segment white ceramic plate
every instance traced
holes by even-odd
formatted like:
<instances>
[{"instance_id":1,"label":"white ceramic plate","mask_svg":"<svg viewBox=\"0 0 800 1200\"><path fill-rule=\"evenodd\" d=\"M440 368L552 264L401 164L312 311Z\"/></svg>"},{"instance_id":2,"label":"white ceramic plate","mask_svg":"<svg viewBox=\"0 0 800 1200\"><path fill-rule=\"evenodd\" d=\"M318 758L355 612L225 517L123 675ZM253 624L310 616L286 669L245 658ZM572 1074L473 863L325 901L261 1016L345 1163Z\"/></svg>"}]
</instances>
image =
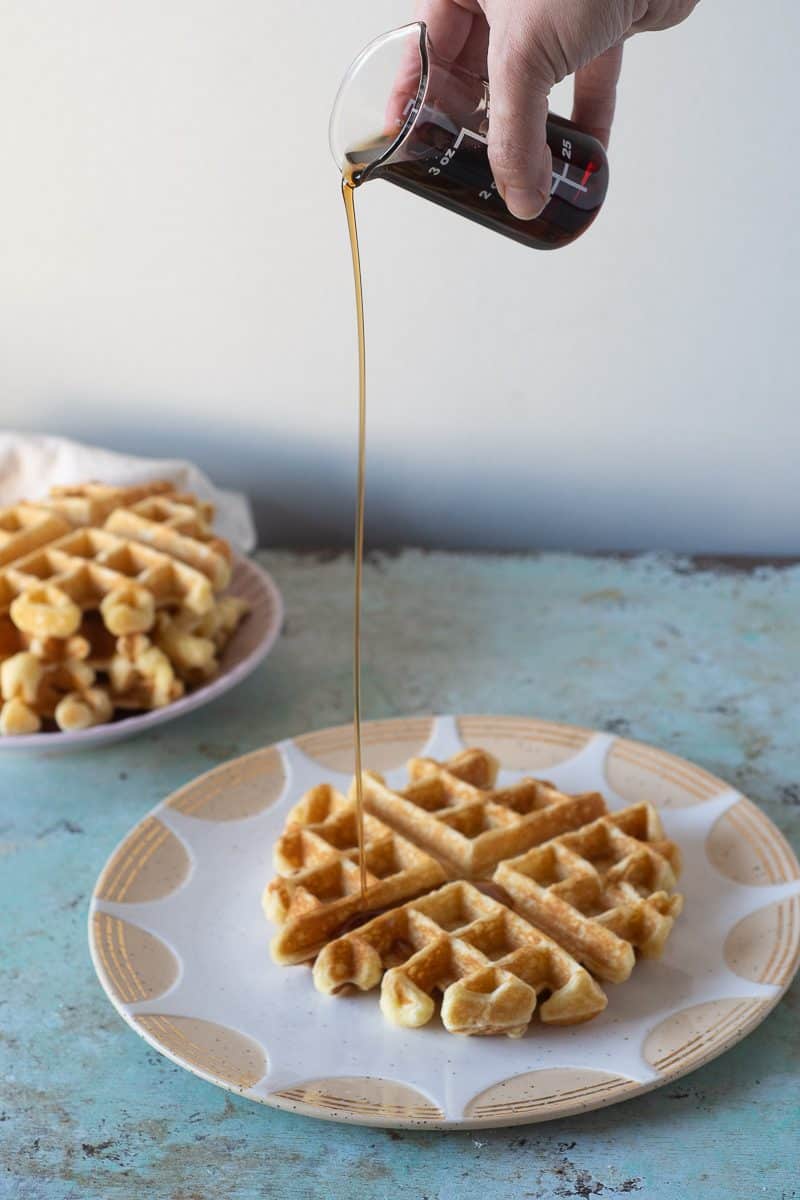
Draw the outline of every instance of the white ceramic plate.
<instances>
[{"instance_id":1,"label":"white ceramic plate","mask_svg":"<svg viewBox=\"0 0 800 1200\"><path fill-rule=\"evenodd\" d=\"M672 755L611 735L516 717L439 717L372 722L365 726L366 763L400 785L407 757L418 753L445 758L465 745L482 745L502 761L501 784L527 774L550 779L565 791L601 790L612 809L645 799L661 809L666 831L682 847L684 908L661 961L640 961L626 984L608 986L609 1008L589 1024L566 1028L545 1027L534 1019L524 1038L461 1038L446 1033L437 1019L418 1031L388 1026L380 1014L376 992L328 998L315 992L308 967L280 968L271 962L266 944L273 931L261 912L260 895L270 872L271 849L289 808L309 786L327 779L345 786L353 766L350 726L303 735L224 764L171 795L132 830L110 859L95 888L90 915L90 949L101 984L124 1019L159 1051L207 1080L267 1104L318 1117L380 1126L453 1128L503 1126L560 1117L630 1098L693 1070L744 1037L772 1009L791 981L800 953L800 866L784 838L758 808L722 781Z\"/></svg>"},{"instance_id":2,"label":"white ceramic plate","mask_svg":"<svg viewBox=\"0 0 800 1200\"><path fill-rule=\"evenodd\" d=\"M220 673L207 684L192 691L167 706L144 713L120 716L109 723L74 732L51 731L21 736L0 737L0 751L59 752L113 742L174 719L208 703L233 687L253 671L270 651L280 633L283 617L282 597L272 577L254 562L241 556L234 560L230 591L248 601L251 609L222 653Z\"/></svg>"}]
</instances>

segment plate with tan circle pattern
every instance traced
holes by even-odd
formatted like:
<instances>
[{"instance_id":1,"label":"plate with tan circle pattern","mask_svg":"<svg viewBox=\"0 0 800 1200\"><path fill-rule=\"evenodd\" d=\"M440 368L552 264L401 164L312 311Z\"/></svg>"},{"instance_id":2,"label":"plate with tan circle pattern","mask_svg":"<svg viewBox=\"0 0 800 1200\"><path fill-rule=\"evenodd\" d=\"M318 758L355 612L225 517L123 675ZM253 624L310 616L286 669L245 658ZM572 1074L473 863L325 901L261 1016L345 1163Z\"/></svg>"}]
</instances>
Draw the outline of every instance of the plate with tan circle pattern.
<instances>
[{"instance_id":1,"label":"plate with tan circle pattern","mask_svg":"<svg viewBox=\"0 0 800 1200\"><path fill-rule=\"evenodd\" d=\"M351 727L343 726L298 736L223 764L170 795L135 827L113 853L95 886L89 918L90 949L99 980L119 1013L151 1046L204 1079L268 1105L315 1117L387 1127L476 1128L521 1124L566 1116L631 1098L694 1070L738 1042L767 1016L788 987L800 959L800 866L782 834L755 805L723 781L672 754L612 735L518 716L411 717L367 723L364 728L365 763L399 787L407 758L421 753L442 759L471 744L493 752L502 764L501 785L527 775L550 779L564 792L600 790L612 810L644 799L660 809L667 834L680 845L685 863L679 885L686 903L661 960L639 962L627 983L609 987L609 1008L588 1024L565 1028L546 1027L534 1020L522 1039L457 1037L446 1033L437 1019L418 1030L389 1027L380 1014L375 993L329 998L316 993L308 967L281 968L271 962L260 896L271 871L271 850L288 810L311 785L328 780L346 788L352 771Z\"/></svg>"}]
</instances>

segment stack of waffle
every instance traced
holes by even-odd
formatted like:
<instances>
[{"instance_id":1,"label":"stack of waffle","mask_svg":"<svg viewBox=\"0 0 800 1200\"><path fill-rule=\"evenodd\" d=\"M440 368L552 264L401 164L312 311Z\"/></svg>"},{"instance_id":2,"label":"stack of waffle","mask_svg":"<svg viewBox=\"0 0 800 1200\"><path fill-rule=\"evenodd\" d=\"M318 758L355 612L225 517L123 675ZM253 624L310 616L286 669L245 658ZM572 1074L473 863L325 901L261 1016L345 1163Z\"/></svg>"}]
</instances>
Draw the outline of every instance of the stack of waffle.
<instances>
[{"instance_id":1,"label":"stack of waffle","mask_svg":"<svg viewBox=\"0 0 800 1200\"><path fill-rule=\"evenodd\" d=\"M380 986L382 1014L395 1024L417 1028L432 1019L440 995L442 1024L452 1033L522 1035L537 1010L542 1022L567 1025L590 1020L608 1005L601 982L622 983L629 977L637 957L659 957L683 903L674 889L680 868L679 848L665 836L655 809L644 803L610 813L599 793L565 796L550 784L526 778L507 788L495 787L499 763L484 750L470 749L445 763L415 758L408 763L409 784L402 790L391 789L377 773L363 772L366 891L361 897L354 788L347 797L325 784L311 790L292 810L273 854L277 875L264 890L264 912L280 927L270 946L274 960L283 965L313 960L314 985L325 994Z\"/></svg>"},{"instance_id":2,"label":"stack of waffle","mask_svg":"<svg viewBox=\"0 0 800 1200\"><path fill-rule=\"evenodd\" d=\"M220 653L248 609L243 599L223 594L231 579L231 548L211 531L212 508L193 496L177 493L169 483L159 481L136 487L119 488L95 483L52 489L47 500L0 509L0 734L19 735L46 729L77 730L111 720L117 710L146 710L164 706L217 673Z\"/></svg>"}]
</instances>

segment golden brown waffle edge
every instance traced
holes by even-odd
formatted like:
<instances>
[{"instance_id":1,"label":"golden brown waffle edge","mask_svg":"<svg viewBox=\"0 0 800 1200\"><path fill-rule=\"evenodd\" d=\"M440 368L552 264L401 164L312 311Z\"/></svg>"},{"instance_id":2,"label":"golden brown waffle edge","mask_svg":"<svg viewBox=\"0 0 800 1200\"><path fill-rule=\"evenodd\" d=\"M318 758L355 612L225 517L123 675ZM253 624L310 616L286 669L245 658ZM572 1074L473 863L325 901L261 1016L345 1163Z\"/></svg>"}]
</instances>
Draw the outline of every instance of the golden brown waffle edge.
<instances>
[{"instance_id":1,"label":"golden brown waffle edge","mask_svg":"<svg viewBox=\"0 0 800 1200\"><path fill-rule=\"evenodd\" d=\"M368 862L381 838L394 836L438 865L440 875L423 889L409 878L399 881L393 902L372 887L363 907L359 895L354 799L325 784L312 789L293 807L275 850L276 876L265 891L265 913L281 926L271 945L274 959L282 963L314 960L313 977L317 990L329 994L381 986L381 1012L392 1022L413 1028L430 1020L440 994L442 1022L451 1033L522 1035L536 1010L543 1022L568 1024L591 1020L608 1002L599 980L621 982L629 976L637 956L659 957L681 908L683 898L673 890L681 867L678 847L665 836L658 813L644 802L610 814L597 792L569 798L547 783L524 779L508 788L496 788L498 764L490 754L474 747L444 763L412 758L405 789L392 789L375 773L364 772Z\"/></svg>"}]
</instances>

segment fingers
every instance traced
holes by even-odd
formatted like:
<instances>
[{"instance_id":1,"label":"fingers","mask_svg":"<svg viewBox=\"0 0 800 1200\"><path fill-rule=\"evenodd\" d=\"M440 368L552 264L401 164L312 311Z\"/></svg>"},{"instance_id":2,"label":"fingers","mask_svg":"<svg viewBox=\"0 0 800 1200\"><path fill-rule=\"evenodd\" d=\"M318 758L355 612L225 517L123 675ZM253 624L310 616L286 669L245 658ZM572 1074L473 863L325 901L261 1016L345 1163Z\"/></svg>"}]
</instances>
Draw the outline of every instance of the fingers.
<instances>
[{"instance_id":1,"label":"fingers","mask_svg":"<svg viewBox=\"0 0 800 1200\"><path fill-rule=\"evenodd\" d=\"M489 27L482 13L474 16L471 30L457 60L459 66L484 79L488 78L487 57L489 35Z\"/></svg>"},{"instance_id":2,"label":"fingers","mask_svg":"<svg viewBox=\"0 0 800 1200\"><path fill-rule=\"evenodd\" d=\"M431 42L438 56L448 62L455 62L459 57L466 44L472 28L474 15L480 12L478 5L470 0L421 0L417 5L416 15L418 19L426 22Z\"/></svg>"},{"instance_id":3,"label":"fingers","mask_svg":"<svg viewBox=\"0 0 800 1200\"><path fill-rule=\"evenodd\" d=\"M576 72L572 120L599 140L607 149L615 110L617 85L622 63L623 46L619 43Z\"/></svg>"},{"instance_id":4,"label":"fingers","mask_svg":"<svg viewBox=\"0 0 800 1200\"><path fill-rule=\"evenodd\" d=\"M417 6L416 17L426 23L430 40L439 56L449 62L454 61L470 50L473 42L473 25L477 23L471 0L421 0ZM420 58L417 46L409 41L398 70L387 105L386 114L387 131L402 127L410 103L415 97L420 75ZM464 63L470 69L476 68ZM486 25L481 15L481 22Z\"/></svg>"},{"instance_id":5,"label":"fingers","mask_svg":"<svg viewBox=\"0 0 800 1200\"><path fill-rule=\"evenodd\" d=\"M640 3L638 7L641 11L635 12L629 33L633 34L643 32L660 31L673 27L686 19L697 5L698 0L651 0L646 4Z\"/></svg>"},{"instance_id":6,"label":"fingers","mask_svg":"<svg viewBox=\"0 0 800 1200\"><path fill-rule=\"evenodd\" d=\"M393 135L403 125L407 114L416 96L420 80L421 64L418 45L409 41L405 48L393 82L391 91L387 102L385 118L385 132Z\"/></svg>"},{"instance_id":7,"label":"fingers","mask_svg":"<svg viewBox=\"0 0 800 1200\"><path fill-rule=\"evenodd\" d=\"M488 153L495 181L502 197L513 215L526 221L540 214L548 201L552 180L552 159L546 140L547 98L555 80L544 56L539 57L537 39L530 37L521 42L521 31L513 34L496 23L490 29L488 60L490 95L490 109Z\"/></svg>"}]
</instances>

